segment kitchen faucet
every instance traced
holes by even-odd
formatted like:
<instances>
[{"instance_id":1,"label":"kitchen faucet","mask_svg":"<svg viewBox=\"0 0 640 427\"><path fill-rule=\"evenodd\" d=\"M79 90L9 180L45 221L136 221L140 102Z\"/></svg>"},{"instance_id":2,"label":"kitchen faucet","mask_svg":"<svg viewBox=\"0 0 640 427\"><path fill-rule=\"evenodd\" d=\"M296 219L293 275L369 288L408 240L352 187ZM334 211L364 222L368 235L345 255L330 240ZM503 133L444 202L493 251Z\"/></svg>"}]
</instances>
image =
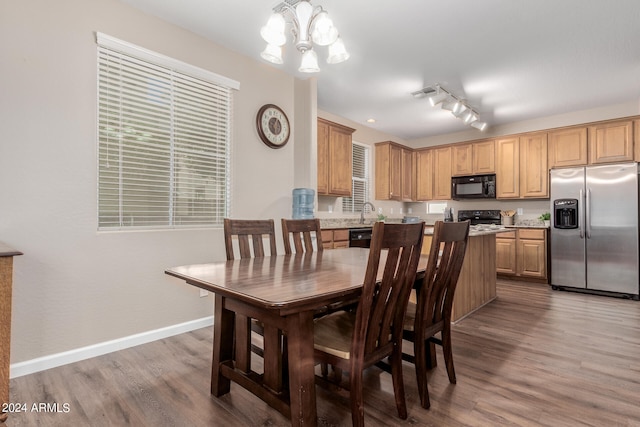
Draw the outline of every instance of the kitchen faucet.
<instances>
[{"instance_id":1,"label":"kitchen faucet","mask_svg":"<svg viewBox=\"0 0 640 427\"><path fill-rule=\"evenodd\" d=\"M363 203L360 218L360 224L364 224L364 211L366 206L369 205L371 209L372 213L373 212L375 211L375 207L372 203L368 202L364 202L366 203Z\"/></svg>"}]
</instances>

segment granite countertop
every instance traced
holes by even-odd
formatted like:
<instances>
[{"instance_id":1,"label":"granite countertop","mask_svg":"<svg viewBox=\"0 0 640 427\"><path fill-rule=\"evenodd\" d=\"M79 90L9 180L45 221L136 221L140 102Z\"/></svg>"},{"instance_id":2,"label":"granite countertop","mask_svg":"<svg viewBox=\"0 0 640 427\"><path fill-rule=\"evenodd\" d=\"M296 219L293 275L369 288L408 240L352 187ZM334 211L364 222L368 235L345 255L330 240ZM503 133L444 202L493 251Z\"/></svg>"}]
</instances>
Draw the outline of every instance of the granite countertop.
<instances>
[{"instance_id":1,"label":"granite countertop","mask_svg":"<svg viewBox=\"0 0 640 427\"><path fill-rule=\"evenodd\" d=\"M321 229L333 229L356 228L362 228L373 227L373 224L378 220L371 218L365 218L364 223L360 224L359 218L346 218L324 219L320 218ZM384 222L391 223L401 223L403 218L387 218Z\"/></svg>"},{"instance_id":2,"label":"granite countertop","mask_svg":"<svg viewBox=\"0 0 640 427\"><path fill-rule=\"evenodd\" d=\"M469 237L473 237L489 235L509 232L512 230L502 226L471 226L469 233ZM433 235L434 229L433 227L426 227L425 231L425 235Z\"/></svg>"},{"instance_id":3,"label":"granite countertop","mask_svg":"<svg viewBox=\"0 0 640 427\"><path fill-rule=\"evenodd\" d=\"M322 229L342 229L365 228L372 227L376 220L372 218L365 218L365 221L362 225L359 221L359 218L321 218L320 221ZM488 230L475 230L472 228L470 232L470 236L499 233L506 232L513 229L520 228L527 228L546 229L551 228L538 219L532 220L524 220L516 221L516 223L512 225L503 225L495 226L499 228ZM384 220L387 223L401 223L403 218L388 218ZM433 226L433 222L426 220L427 227Z\"/></svg>"}]
</instances>

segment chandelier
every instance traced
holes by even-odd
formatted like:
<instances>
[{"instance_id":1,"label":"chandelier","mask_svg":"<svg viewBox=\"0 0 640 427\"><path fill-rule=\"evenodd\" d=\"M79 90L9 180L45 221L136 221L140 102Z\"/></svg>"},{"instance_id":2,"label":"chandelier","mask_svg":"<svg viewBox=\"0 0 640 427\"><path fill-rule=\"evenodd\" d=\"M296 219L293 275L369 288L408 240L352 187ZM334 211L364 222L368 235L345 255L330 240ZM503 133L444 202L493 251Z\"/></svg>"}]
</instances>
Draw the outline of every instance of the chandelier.
<instances>
[{"instance_id":1,"label":"chandelier","mask_svg":"<svg viewBox=\"0 0 640 427\"><path fill-rule=\"evenodd\" d=\"M302 53L301 64L298 71L308 73L319 72L317 53L313 50L314 45L323 46L328 46L327 64L336 64L347 60L350 55L346 50L337 30L327 12L320 6L315 7L307 0L287 0L275 7L267 23L260 31L261 36L268 43L265 49L261 54L262 58L274 64L283 64L282 47L286 42L285 30L288 18L291 25L291 31L294 37L296 49Z\"/></svg>"},{"instance_id":2,"label":"chandelier","mask_svg":"<svg viewBox=\"0 0 640 427\"><path fill-rule=\"evenodd\" d=\"M487 128L487 123L479 120L479 115L475 109L470 106L467 102L458 98L437 84L436 87L427 87L412 93L415 98L427 97L432 107L440 106L442 109L450 111L453 116L461 120L466 124L483 131Z\"/></svg>"}]
</instances>

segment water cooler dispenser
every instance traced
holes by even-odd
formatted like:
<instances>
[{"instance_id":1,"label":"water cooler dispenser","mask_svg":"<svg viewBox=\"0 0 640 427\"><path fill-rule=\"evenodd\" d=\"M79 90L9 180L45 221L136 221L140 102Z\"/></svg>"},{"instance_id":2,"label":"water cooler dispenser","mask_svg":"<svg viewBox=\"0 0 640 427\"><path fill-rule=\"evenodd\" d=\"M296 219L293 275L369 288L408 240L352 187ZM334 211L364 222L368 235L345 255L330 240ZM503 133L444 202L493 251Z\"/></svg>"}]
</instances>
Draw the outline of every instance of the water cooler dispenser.
<instances>
[{"instance_id":1,"label":"water cooler dispenser","mask_svg":"<svg viewBox=\"0 0 640 427\"><path fill-rule=\"evenodd\" d=\"M573 229L578 228L578 199L556 199L553 204L554 208L553 218L554 222L554 227L558 229Z\"/></svg>"},{"instance_id":2,"label":"water cooler dispenser","mask_svg":"<svg viewBox=\"0 0 640 427\"><path fill-rule=\"evenodd\" d=\"M315 190L306 188L297 188L292 190L293 199L292 219L314 219L314 208Z\"/></svg>"}]
</instances>

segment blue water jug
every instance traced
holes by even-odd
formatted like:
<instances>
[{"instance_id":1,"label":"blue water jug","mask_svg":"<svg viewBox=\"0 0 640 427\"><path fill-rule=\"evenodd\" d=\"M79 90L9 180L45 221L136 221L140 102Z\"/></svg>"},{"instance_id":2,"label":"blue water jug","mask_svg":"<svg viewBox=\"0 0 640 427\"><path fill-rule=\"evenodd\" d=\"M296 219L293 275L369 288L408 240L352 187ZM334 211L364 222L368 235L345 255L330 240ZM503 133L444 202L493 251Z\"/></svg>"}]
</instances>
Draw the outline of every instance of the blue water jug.
<instances>
[{"instance_id":1,"label":"blue water jug","mask_svg":"<svg viewBox=\"0 0 640 427\"><path fill-rule=\"evenodd\" d=\"M314 206L315 190L306 188L297 188L292 190L293 200L293 206L292 219L314 219Z\"/></svg>"}]
</instances>

